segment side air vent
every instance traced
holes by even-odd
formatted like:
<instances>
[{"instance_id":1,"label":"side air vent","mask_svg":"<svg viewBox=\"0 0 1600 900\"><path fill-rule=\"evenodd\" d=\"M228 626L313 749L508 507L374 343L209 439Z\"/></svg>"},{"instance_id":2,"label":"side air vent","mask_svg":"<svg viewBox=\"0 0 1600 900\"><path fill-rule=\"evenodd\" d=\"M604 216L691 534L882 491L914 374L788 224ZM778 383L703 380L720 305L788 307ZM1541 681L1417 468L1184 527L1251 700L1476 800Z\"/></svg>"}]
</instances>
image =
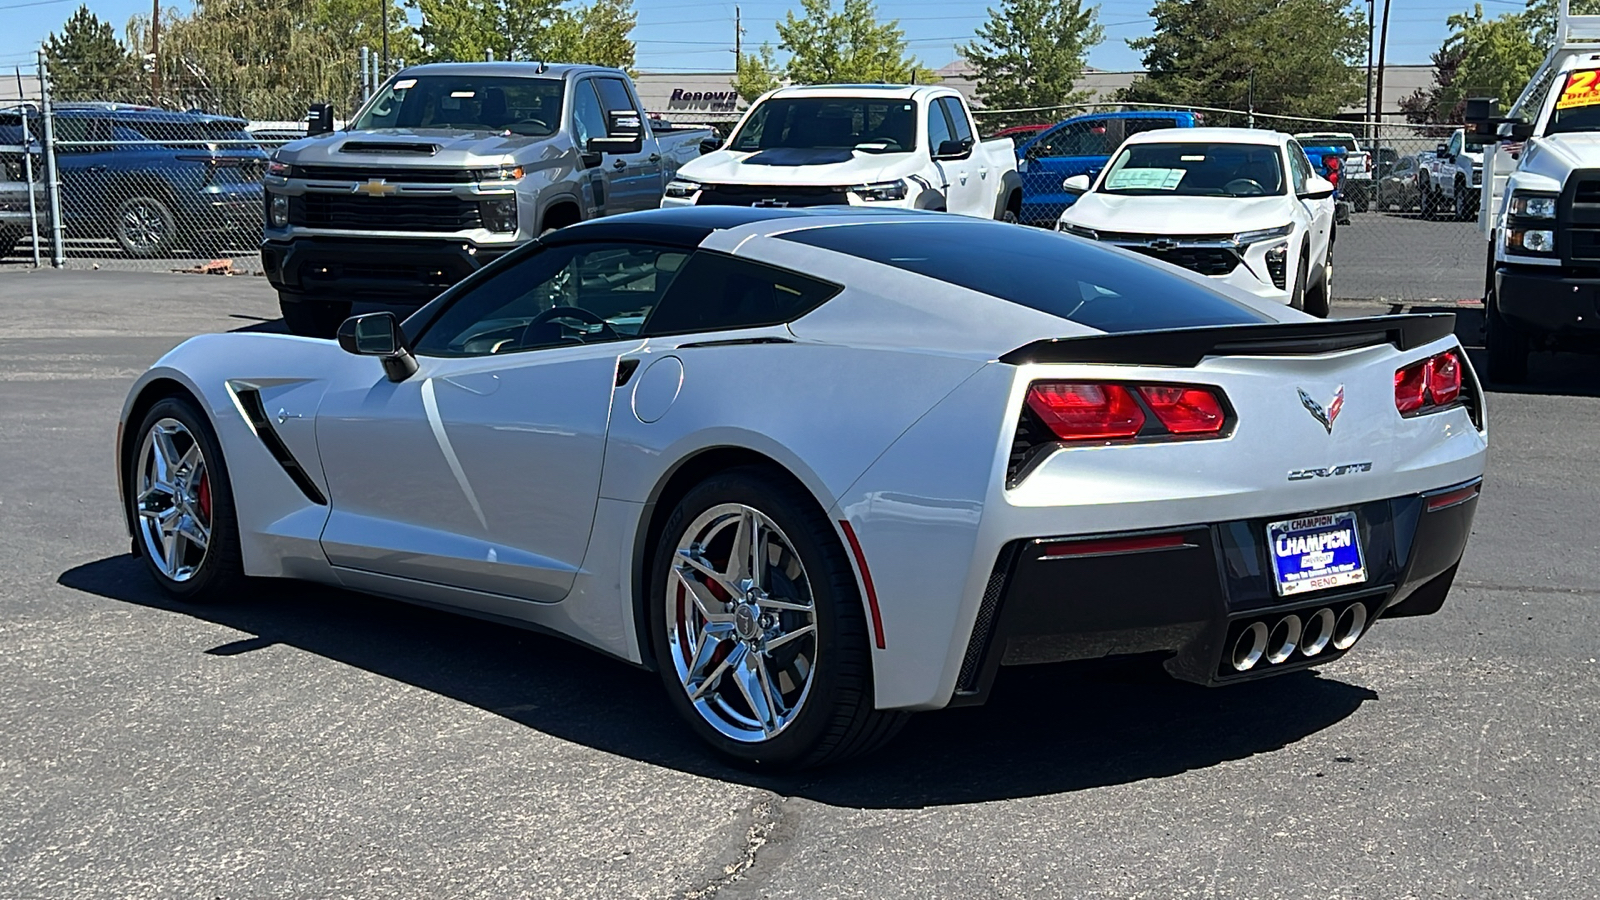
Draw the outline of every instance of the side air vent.
<instances>
[{"instance_id":1,"label":"side air vent","mask_svg":"<svg viewBox=\"0 0 1600 900\"><path fill-rule=\"evenodd\" d=\"M234 391L253 430L266 448L308 500L318 505L327 506L327 500L316 484L305 471L273 428L267 414L258 390L244 387Z\"/></svg>"},{"instance_id":2,"label":"side air vent","mask_svg":"<svg viewBox=\"0 0 1600 900\"><path fill-rule=\"evenodd\" d=\"M340 147L339 152L390 155L414 155L433 156L440 150L439 145L431 143L409 142L391 142L347 141Z\"/></svg>"}]
</instances>

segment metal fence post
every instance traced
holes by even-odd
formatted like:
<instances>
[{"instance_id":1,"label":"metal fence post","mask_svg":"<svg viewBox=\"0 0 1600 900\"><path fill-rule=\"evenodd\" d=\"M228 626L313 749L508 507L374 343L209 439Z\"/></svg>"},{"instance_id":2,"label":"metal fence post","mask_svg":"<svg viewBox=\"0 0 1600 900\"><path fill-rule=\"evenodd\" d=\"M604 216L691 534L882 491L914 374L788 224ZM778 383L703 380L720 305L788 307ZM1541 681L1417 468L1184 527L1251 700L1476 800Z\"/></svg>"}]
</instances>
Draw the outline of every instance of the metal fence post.
<instances>
[{"instance_id":1,"label":"metal fence post","mask_svg":"<svg viewBox=\"0 0 1600 900\"><path fill-rule=\"evenodd\" d=\"M34 268L39 268L41 264L38 217L37 189L31 149L32 141L27 106L21 90L20 69L18 73L19 91L19 98L23 99L21 117L21 136L24 177L27 184L33 262Z\"/></svg>"},{"instance_id":2,"label":"metal fence post","mask_svg":"<svg viewBox=\"0 0 1600 900\"><path fill-rule=\"evenodd\" d=\"M358 63L360 74L360 92L362 103L371 96L371 82L369 66L370 49L364 45L358 48Z\"/></svg>"},{"instance_id":3,"label":"metal fence post","mask_svg":"<svg viewBox=\"0 0 1600 900\"><path fill-rule=\"evenodd\" d=\"M54 268L64 267L65 259L61 216L60 187L56 163L54 128L46 53L41 49L38 55L38 71L41 95L42 139L46 169L46 188L48 195L51 220L52 262Z\"/></svg>"}]
</instances>

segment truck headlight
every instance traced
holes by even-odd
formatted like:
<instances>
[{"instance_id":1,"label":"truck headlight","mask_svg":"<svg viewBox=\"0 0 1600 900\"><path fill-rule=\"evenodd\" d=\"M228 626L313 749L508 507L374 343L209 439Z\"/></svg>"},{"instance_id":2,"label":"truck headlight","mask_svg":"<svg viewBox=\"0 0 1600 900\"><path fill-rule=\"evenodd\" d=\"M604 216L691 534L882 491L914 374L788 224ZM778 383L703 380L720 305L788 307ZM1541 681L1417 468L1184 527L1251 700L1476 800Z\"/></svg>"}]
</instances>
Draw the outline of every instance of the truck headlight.
<instances>
[{"instance_id":1,"label":"truck headlight","mask_svg":"<svg viewBox=\"0 0 1600 900\"><path fill-rule=\"evenodd\" d=\"M1511 216L1538 219L1552 219L1556 218L1557 198L1552 195L1537 194L1519 191L1512 194L1509 210Z\"/></svg>"},{"instance_id":2,"label":"truck headlight","mask_svg":"<svg viewBox=\"0 0 1600 900\"><path fill-rule=\"evenodd\" d=\"M669 198L684 199L691 198L702 190L702 185L693 181L674 179L665 186L665 196Z\"/></svg>"},{"instance_id":3,"label":"truck headlight","mask_svg":"<svg viewBox=\"0 0 1600 900\"><path fill-rule=\"evenodd\" d=\"M907 186L904 180L891 181L850 186L848 191L860 199L871 202L896 201L905 199L907 195Z\"/></svg>"},{"instance_id":4,"label":"truck headlight","mask_svg":"<svg viewBox=\"0 0 1600 900\"><path fill-rule=\"evenodd\" d=\"M278 228L287 227L289 220L289 199L286 195L269 193L268 208L270 222L273 227Z\"/></svg>"},{"instance_id":5,"label":"truck headlight","mask_svg":"<svg viewBox=\"0 0 1600 900\"><path fill-rule=\"evenodd\" d=\"M501 165L493 168L479 169L473 171L474 180L480 183L494 183L520 180L524 175L523 166Z\"/></svg>"},{"instance_id":6,"label":"truck headlight","mask_svg":"<svg viewBox=\"0 0 1600 900\"><path fill-rule=\"evenodd\" d=\"M480 203L480 213L483 225L488 231L500 233L515 233L518 228L518 220L517 201L515 196L503 196L485 200Z\"/></svg>"},{"instance_id":7,"label":"truck headlight","mask_svg":"<svg viewBox=\"0 0 1600 900\"><path fill-rule=\"evenodd\" d=\"M267 177L279 177L286 178L291 177L292 171L292 166L276 160L272 160L267 163L265 173Z\"/></svg>"},{"instance_id":8,"label":"truck headlight","mask_svg":"<svg viewBox=\"0 0 1600 900\"><path fill-rule=\"evenodd\" d=\"M1098 234L1095 230L1082 226L1062 221L1058 221L1058 231L1090 240L1098 240Z\"/></svg>"},{"instance_id":9,"label":"truck headlight","mask_svg":"<svg viewBox=\"0 0 1600 900\"><path fill-rule=\"evenodd\" d=\"M1507 249L1515 251L1519 250L1534 253L1548 254L1555 252L1554 235L1553 230L1508 230L1507 235Z\"/></svg>"},{"instance_id":10,"label":"truck headlight","mask_svg":"<svg viewBox=\"0 0 1600 900\"><path fill-rule=\"evenodd\" d=\"M1291 235L1294 227L1293 222L1276 228L1262 229L1238 233L1233 236L1233 241L1242 246Z\"/></svg>"}]
</instances>

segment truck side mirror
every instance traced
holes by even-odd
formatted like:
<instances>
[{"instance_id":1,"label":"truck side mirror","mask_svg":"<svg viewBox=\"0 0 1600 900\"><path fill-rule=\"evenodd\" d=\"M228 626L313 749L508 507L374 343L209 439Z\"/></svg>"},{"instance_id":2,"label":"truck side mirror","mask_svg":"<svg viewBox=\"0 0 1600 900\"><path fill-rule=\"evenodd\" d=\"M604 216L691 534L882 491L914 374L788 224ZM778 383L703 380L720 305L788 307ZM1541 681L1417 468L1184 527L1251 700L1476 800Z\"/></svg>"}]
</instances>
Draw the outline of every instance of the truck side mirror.
<instances>
[{"instance_id":1,"label":"truck side mirror","mask_svg":"<svg viewBox=\"0 0 1600 900\"><path fill-rule=\"evenodd\" d=\"M588 140L586 150L617 154L636 153L642 151L643 127L641 116L636 110L609 110L606 115L607 123L607 135L603 137L595 137Z\"/></svg>"},{"instance_id":2,"label":"truck side mirror","mask_svg":"<svg viewBox=\"0 0 1600 900\"><path fill-rule=\"evenodd\" d=\"M307 136L314 136L332 133L334 129L334 117L332 105L327 103L316 103L309 106L307 121Z\"/></svg>"},{"instance_id":3,"label":"truck side mirror","mask_svg":"<svg viewBox=\"0 0 1600 900\"><path fill-rule=\"evenodd\" d=\"M1512 140L1523 141L1533 137L1535 129L1534 124L1521 119L1513 119L1503 124L1500 129L1501 135Z\"/></svg>"},{"instance_id":4,"label":"truck side mirror","mask_svg":"<svg viewBox=\"0 0 1600 900\"><path fill-rule=\"evenodd\" d=\"M954 160L966 158L970 154L972 143L968 141L951 139L942 141L936 149L933 159L938 160Z\"/></svg>"},{"instance_id":5,"label":"truck side mirror","mask_svg":"<svg viewBox=\"0 0 1600 900\"><path fill-rule=\"evenodd\" d=\"M1477 97L1466 99L1463 121L1470 126L1477 126L1481 124L1487 124L1492 120L1500 117L1500 113L1497 98Z\"/></svg>"},{"instance_id":6,"label":"truck side mirror","mask_svg":"<svg viewBox=\"0 0 1600 900\"><path fill-rule=\"evenodd\" d=\"M699 150L702 155L710 153L720 149L721 143L717 138L706 138L701 141L699 145Z\"/></svg>"},{"instance_id":7,"label":"truck side mirror","mask_svg":"<svg viewBox=\"0 0 1600 900\"><path fill-rule=\"evenodd\" d=\"M1449 159L1450 155L1447 144L1441 143L1436 146L1435 153L1438 158L1443 159Z\"/></svg>"}]
</instances>

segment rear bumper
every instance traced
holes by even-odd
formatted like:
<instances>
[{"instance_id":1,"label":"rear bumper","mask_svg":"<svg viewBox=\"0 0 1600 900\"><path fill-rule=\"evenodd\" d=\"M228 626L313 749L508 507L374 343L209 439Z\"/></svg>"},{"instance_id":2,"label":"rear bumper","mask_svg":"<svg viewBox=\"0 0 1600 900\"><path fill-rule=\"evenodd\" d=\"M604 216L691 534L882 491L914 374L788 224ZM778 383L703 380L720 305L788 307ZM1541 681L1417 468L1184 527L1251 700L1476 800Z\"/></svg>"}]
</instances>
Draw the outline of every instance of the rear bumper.
<instances>
[{"instance_id":1,"label":"rear bumper","mask_svg":"<svg viewBox=\"0 0 1600 900\"><path fill-rule=\"evenodd\" d=\"M1166 653L1168 672L1183 680L1212 685L1254 680L1335 660L1350 649L1330 643L1309 657L1301 647L1277 663L1264 657L1243 672L1233 667L1232 647L1258 621L1270 630L1291 614L1306 623L1326 608L1337 619L1357 605L1368 626L1380 616L1429 615L1441 606L1470 534L1480 480L1355 506L1367 577L1364 583L1281 598L1276 595L1266 538L1267 519L1214 523L1136 533L1013 540L1001 549L970 636L951 705L976 705L986 700L999 667L1150 653Z\"/></svg>"},{"instance_id":2,"label":"rear bumper","mask_svg":"<svg viewBox=\"0 0 1600 900\"><path fill-rule=\"evenodd\" d=\"M1497 309L1501 316L1519 328L1540 333L1593 335L1600 336L1600 278L1572 277L1555 267L1501 265L1495 271Z\"/></svg>"},{"instance_id":3,"label":"rear bumper","mask_svg":"<svg viewBox=\"0 0 1600 900\"><path fill-rule=\"evenodd\" d=\"M263 268L272 286L292 300L295 295L375 298L398 303L412 303L419 306L512 248L508 247L484 248L462 240L371 240L328 238L302 238L285 241L265 241L261 247Z\"/></svg>"}]
</instances>

